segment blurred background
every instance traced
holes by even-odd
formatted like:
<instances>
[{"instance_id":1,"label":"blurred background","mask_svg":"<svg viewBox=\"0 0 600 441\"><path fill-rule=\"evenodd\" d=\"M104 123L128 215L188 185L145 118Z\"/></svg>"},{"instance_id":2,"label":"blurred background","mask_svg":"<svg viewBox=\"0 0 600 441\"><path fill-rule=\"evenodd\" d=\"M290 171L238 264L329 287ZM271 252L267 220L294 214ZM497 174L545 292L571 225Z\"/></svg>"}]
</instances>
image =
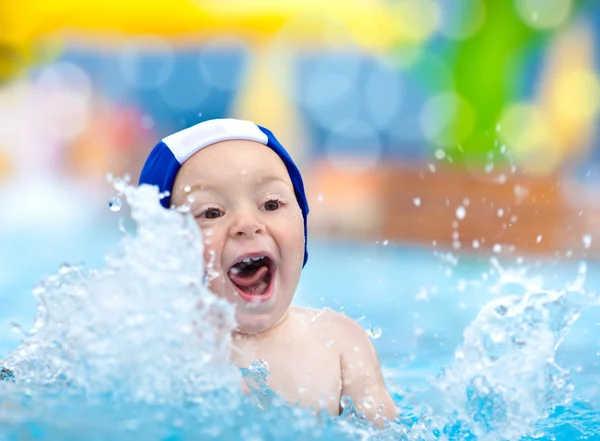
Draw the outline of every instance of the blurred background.
<instances>
[{"instance_id":1,"label":"blurred background","mask_svg":"<svg viewBox=\"0 0 600 441\"><path fill-rule=\"evenodd\" d=\"M600 204L594 196L600 180L600 151L597 133L600 98L599 62L600 46L600 3L592 0L302 0L174 0L170 2L139 1L5 0L0 8L0 162L1 226L5 229L27 226L70 232L73 226L111 214L106 205L112 191L104 176L129 174L135 183L146 155L161 137L209 118L232 117L250 119L273 130L299 163L307 181L311 208L311 237L358 241L406 242L470 253L558 253L566 257L598 254L600 242L592 240L600 222Z\"/></svg>"},{"instance_id":2,"label":"blurred background","mask_svg":"<svg viewBox=\"0 0 600 441\"><path fill-rule=\"evenodd\" d=\"M115 193L105 175L126 176L136 183L145 157L160 138L209 118L230 117L250 119L271 129L296 159L305 176L311 208L309 236L315 247L332 242L343 244L401 245L471 256L550 256L566 260L597 257L600 253L600 199L600 142L597 134L600 106L600 2L593 0L198 0L144 1L5 0L0 3L0 290L10 293L26 291L43 275L55 271L60 262L82 259L91 266L101 264L104 250L118 240L119 203L108 204ZM7 296L0 307L9 309L16 296ZM418 270L426 278L428 266ZM415 281L416 296L423 291Z\"/></svg>"}]
</instances>

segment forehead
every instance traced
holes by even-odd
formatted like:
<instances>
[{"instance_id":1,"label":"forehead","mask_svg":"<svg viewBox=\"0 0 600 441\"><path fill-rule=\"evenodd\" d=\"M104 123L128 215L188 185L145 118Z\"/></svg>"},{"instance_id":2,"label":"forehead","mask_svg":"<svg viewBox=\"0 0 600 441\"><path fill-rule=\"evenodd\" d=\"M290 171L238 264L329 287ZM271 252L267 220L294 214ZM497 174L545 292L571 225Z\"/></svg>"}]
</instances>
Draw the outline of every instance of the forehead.
<instances>
[{"instance_id":1,"label":"forehead","mask_svg":"<svg viewBox=\"0 0 600 441\"><path fill-rule=\"evenodd\" d=\"M222 181L227 182L234 178L238 179L242 176L251 175L258 177L267 175L291 183L286 167L280 157L270 148L257 142L244 140L233 140L220 142L206 147L193 154L181 167L176 180L181 184L187 184L191 185L205 181L218 182Z\"/></svg>"}]
</instances>

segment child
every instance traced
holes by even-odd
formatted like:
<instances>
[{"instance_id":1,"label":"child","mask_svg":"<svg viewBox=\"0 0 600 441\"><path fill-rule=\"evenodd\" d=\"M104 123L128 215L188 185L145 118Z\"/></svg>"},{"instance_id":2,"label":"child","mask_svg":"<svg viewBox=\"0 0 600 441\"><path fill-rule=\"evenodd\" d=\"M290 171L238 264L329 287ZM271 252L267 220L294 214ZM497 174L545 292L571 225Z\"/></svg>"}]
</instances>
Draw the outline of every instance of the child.
<instances>
[{"instance_id":1,"label":"child","mask_svg":"<svg viewBox=\"0 0 600 441\"><path fill-rule=\"evenodd\" d=\"M385 387L374 347L360 326L347 316L328 310L321 311L291 306L301 271L308 258L306 239L308 206L300 173L291 158L271 132L248 121L222 119L206 121L167 137L153 149L142 170L140 184L157 185L161 192L169 191L170 195L160 200L164 207L188 205L205 238L205 259L213 275L209 283L211 291L231 302L236 308L237 329L233 337L235 363L241 368L259 359L266 361L269 367L268 386L290 403L339 415L341 396L350 396L358 410L371 420L395 420L395 406Z\"/></svg>"}]
</instances>

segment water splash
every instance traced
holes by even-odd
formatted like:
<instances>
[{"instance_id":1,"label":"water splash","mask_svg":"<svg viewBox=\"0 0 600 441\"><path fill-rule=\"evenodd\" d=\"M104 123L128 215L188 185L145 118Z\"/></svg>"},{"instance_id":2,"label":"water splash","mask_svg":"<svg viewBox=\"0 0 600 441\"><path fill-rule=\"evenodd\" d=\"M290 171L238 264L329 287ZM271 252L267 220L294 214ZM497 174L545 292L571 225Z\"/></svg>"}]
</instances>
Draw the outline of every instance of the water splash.
<instances>
[{"instance_id":1,"label":"water splash","mask_svg":"<svg viewBox=\"0 0 600 441\"><path fill-rule=\"evenodd\" d=\"M582 268L577 279L560 291L543 290L539 279L525 277L522 269L518 271L503 270L494 258L492 262L499 274L499 280L494 292L503 292L508 285L513 288L520 282L525 293L521 295L506 295L490 302L483 307L475 319L463 332L464 342L456 351L454 362L444 370L435 384L443 393L446 401L456 418L451 427L446 423L446 430L452 431L461 430L474 435L479 439L519 439L533 430L536 423L557 406L569 403L572 387L569 382L569 373L555 362L556 351L572 325L579 317L584 308L597 301L597 297L583 289L585 272Z\"/></svg>"},{"instance_id":2,"label":"water splash","mask_svg":"<svg viewBox=\"0 0 600 441\"><path fill-rule=\"evenodd\" d=\"M81 266L62 265L57 273L44 279L33 291L38 303L38 313L32 328L25 336L20 346L1 361L0 404L0 439L85 440L89 439L138 440L191 439L274 439L289 433L304 439L358 439L375 430L366 424L347 425L328 416L287 404L267 386L268 366L259 360L240 372L231 362L231 333L235 326L233 306L215 296L206 288L201 232L190 214L162 208L158 202L161 196L154 187L133 188L116 179L116 189L128 204L137 228L134 236L125 232L118 247L106 256L106 268L99 271L87 271ZM242 393L243 379L254 388L246 394Z\"/></svg>"},{"instance_id":3,"label":"water splash","mask_svg":"<svg viewBox=\"0 0 600 441\"><path fill-rule=\"evenodd\" d=\"M464 333L464 342L456 351L455 359L435 382L435 399L414 405L414 397L393 395L402 410L399 421L380 431L367 425L349 399L342 400L343 415L336 419L286 404L266 386L269 366L259 360L240 372L230 364L230 334L235 322L232 307L211 294L204 286L205 272L201 235L189 213L165 210L157 203L160 196L152 187L131 188L117 180L118 192L131 207L131 215L138 227L135 236L125 233L119 247L107 256L106 269L86 272L83 267L63 265L56 274L45 279L34 291L39 306L37 319L21 345L0 364L0 439L84 440L97 438L118 440L211 439L312 439L411 440L518 439L532 431L535 425L548 434L544 417L561 412L559 404L569 403L571 389L568 372L554 362L555 351L583 309L598 299L583 289L585 266L577 280L562 291L544 290L542 279L527 275L524 269L506 270L495 259L491 262L499 283L487 287L497 299L485 305ZM246 396L240 393L243 379L253 388ZM457 267L457 257L448 255L445 262ZM368 331L375 340L382 332L375 328Z\"/></svg>"},{"instance_id":4,"label":"water splash","mask_svg":"<svg viewBox=\"0 0 600 441\"><path fill-rule=\"evenodd\" d=\"M58 390L67 387L89 397L110 396L116 399L154 403L174 403L197 399L214 390L237 387L240 381L239 372L230 365L230 334L235 324L232 306L208 292L203 283L204 269L201 233L191 218L162 208L158 203L159 195L154 187L144 186L138 189L127 187L121 189L131 207L131 215L137 225L137 234L132 236L125 234L119 246L107 256L107 266L104 270L85 272L81 266L63 265L56 274L46 278L34 291L38 304L38 314L32 329L20 345L2 364L13 372L18 383L29 388Z\"/></svg>"}]
</instances>

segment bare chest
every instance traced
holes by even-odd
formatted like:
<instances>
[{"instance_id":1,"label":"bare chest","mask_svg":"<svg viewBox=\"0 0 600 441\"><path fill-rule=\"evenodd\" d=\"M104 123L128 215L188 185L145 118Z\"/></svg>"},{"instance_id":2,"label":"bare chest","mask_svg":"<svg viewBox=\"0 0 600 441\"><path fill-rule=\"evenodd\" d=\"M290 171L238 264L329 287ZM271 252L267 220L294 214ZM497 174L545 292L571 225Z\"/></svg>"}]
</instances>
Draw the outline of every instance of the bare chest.
<instances>
[{"instance_id":1,"label":"bare chest","mask_svg":"<svg viewBox=\"0 0 600 441\"><path fill-rule=\"evenodd\" d=\"M323 409L334 415L339 415L339 404L341 392L341 371L338 352L319 344L312 345L301 341L292 340L284 342L270 342L266 344L242 347L236 359L237 365L244 368L257 359L264 360L268 366L267 385L288 403L319 410Z\"/></svg>"}]
</instances>

